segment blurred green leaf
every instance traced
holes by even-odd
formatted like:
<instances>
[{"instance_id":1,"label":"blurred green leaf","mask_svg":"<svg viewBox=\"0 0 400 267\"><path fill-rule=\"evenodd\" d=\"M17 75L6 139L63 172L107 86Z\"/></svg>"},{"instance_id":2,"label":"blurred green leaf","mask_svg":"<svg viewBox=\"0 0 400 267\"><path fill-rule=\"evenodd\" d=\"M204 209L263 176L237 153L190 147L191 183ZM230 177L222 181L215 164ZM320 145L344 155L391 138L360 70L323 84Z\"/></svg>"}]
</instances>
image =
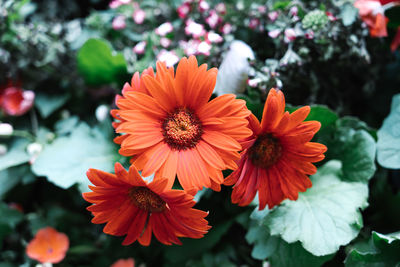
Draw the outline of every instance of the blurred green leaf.
<instances>
[{"instance_id":1,"label":"blurred green leaf","mask_svg":"<svg viewBox=\"0 0 400 267\"><path fill-rule=\"evenodd\" d=\"M306 121L313 121L311 120L319 121L321 124L321 128L325 128L328 126L332 125L337 121L338 117L338 115L327 107L328 106L320 105L311 105L311 109L309 114L305 120Z\"/></svg>"},{"instance_id":2,"label":"blurred green leaf","mask_svg":"<svg viewBox=\"0 0 400 267\"><path fill-rule=\"evenodd\" d=\"M65 104L69 97L68 95L50 95L42 93L37 93L35 99L35 106L39 111L39 112L42 117L42 118L46 118L52 114L52 113Z\"/></svg>"},{"instance_id":3,"label":"blurred green leaf","mask_svg":"<svg viewBox=\"0 0 400 267\"><path fill-rule=\"evenodd\" d=\"M0 215L1 213L0 220L0 249L1 249L3 238L7 236L8 234L12 233L16 225L23 220L23 214L17 210L11 208L6 204L2 202L0 202Z\"/></svg>"},{"instance_id":4,"label":"blurred green leaf","mask_svg":"<svg viewBox=\"0 0 400 267\"><path fill-rule=\"evenodd\" d=\"M26 165L13 167L2 171L0 171L0 199L2 199L5 193L6 193L20 182L26 183L34 180L34 176L30 171L30 169L27 164Z\"/></svg>"},{"instance_id":5,"label":"blurred green leaf","mask_svg":"<svg viewBox=\"0 0 400 267\"><path fill-rule=\"evenodd\" d=\"M127 74L126 62L122 54L114 52L109 44L105 40L99 39L89 39L80 49L77 56L78 64L78 68L88 84L93 85L97 85L108 84L113 82L117 82Z\"/></svg>"},{"instance_id":6,"label":"blurred green leaf","mask_svg":"<svg viewBox=\"0 0 400 267\"><path fill-rule=\"evenodd\" d=\"M367 184L358 182L344 182L339 178L342 174L340 161L333 160L328 162L319 169L317 173L311 177L314 186L303 193L299 193L299 197L297 201L285 201L268 215L265 222L270 229L272 235L280 235L282 239L289 243L300 241L306 250L317 256L322 256L334 253L338 250L340 246L347 244L358 235L362 223L359 211L367 206L368 190Z\"/></svg>"},{"instance_id":7,"label":"blurred green leaf","mask_svg":"<svg viewBox=\"0 0 400 267\"><path fill-rule=\"evenodd\" d=\"M377 154L377 160L380 165L386 168L395 169L400 169L400 94L396 94L392 100L391 111L388 117L386 117L381 128L378 131Z\"/></svg>"},{"instance_id":8,"label":"blurred green leaf","mask_svg":"<svg viewBox=\"0 0 400 267\"><path fill-rule=\"evenodd\" d=\"M358 14L358 9L354 7L355 6L351 3L346 3L342 5L341 8L340 18L342 18L343 24L345 26L349 26L355 22L357 18Z\"/></svg>"},{"instance_id":9,"label":"blurred green leaf","mask_svg":"<svg viewBox=\"0 0 400 267\"><path fill-rule=\"evenodd\" d=\"M8 152L4 155L0 156L0 171L15 166L20 165L29 161L30 157L26 151L26 148L29 143L29 141L25 139L21 138L17 138L13 142L12 141L8 147Z\"/></svg>"},{"instance_id":10,"label":"blurred green leaf","mask_svg":"<svg viewBox=\"0 0 400 267\"><path fill-rule=\"evenodd\" d=\"M57 133L57 134L61 135L70 133L77 126L79 122L79 118L76 116L71 116L71 117L61 120L57 121L55 125L55 129Z\"/></svg>"},{"instance_id":11,"label":"blurred green leaf","mask_svg":"<svg viewBox=\"0 0 400 267\"><path fill-rule=\"evenodd\" d=\"M86 171L90 168L94 168L106 171L112 171L116 159L115 148L111 140L106 138L103 133L96 128L92 129L85 123L81 122L72 132L69 136L58 137L52 144L45 146L32 166L32 171L39 176L47 176L48 180L58 186L66 189L78 182L81 191L84 192L88 190L87 186L89 182L86 176Z\"/></svg>"},{"instance_id":12,"label":"blurred green leaf","mask_svg":"<svg viewBox=\"0 0 400 267\"><path fill-rule=\"evenodd\" d=\"M353 248L347 256L345 262L345 266L358 267L376 267L395 266L399 266L400 260L400 232L389 234L381 234L374 231L373 230L371 238L368 243L359 243L355 244Z\"/></svg>"}]
</instances>

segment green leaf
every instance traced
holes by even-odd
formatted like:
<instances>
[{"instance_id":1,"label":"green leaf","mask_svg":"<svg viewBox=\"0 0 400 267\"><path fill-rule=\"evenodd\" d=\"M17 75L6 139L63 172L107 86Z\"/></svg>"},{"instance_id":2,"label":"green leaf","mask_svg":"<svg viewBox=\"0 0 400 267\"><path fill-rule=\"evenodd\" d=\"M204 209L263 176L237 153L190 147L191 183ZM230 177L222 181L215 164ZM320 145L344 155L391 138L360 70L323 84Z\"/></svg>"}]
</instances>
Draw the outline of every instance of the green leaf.
<instances>
[{"instance_id":1,"label":"green leaf","mask_svg":"<svg viewBox=\"0 0 400 267\"><path fill-rule=\"evenodd\" d=\"M326 106L322 105L311 105L311 110L309 114L306 119L306 121L313 121L311 120L319 121L321 124L321 129L322 129L334 124L337 120L338 119L338 115Z\"/></svg>"},{"instance_id":2,"label":"green leaf","mask_svg":"<svg viewBox=\"0 0 400 267\"><path fill-rule=\"evenodd\" d=\"M86 177L86 171L90 168L94 168L106 171L112 171L116 159L115 148L111 140L106 138L96 127L92 131L86 123L81 122L71 133L70 136L66 136L58 137L52 144L45 146L32 166L32 171L39 176L47 176L48 180L58 186L66 189L76 183L78 183L82 192L88 191L87 186L90 183Z\"/></svg>"},{"instance_id":3,"label":"green leaf","mask_svg":"<svg viewBox=\"0 0 400 267\"><path fill-rule=\"evenodd\" d=\"M212 248L228 230L232 224L233 220L228 221L224 222L217 225L202 238L200 239L186 239L182 240L182 246L171 246L166 248L165 253L168 261L172 263L181 263L198 256Z\"/></svg>"},{"instance_id":4,"label":"green leaf","mask_svg":"<svg viewBox=\"0 0 400 267\"><path fill-rule=\"evenodd\" d=\"M1 248L3 238L10 234L14 231L15 226L22 221L23 217L23 214L18 211L14 209L9 208L7 204L0 202L0 215L1 213L0 220L0 250Z\"/></svg>"},{"instance_id":5,"label":"green leaf","mask_svg":"<svg viewBox=\"0 0 400 267\"><path fill-rule=\"evenodd\" d=\"M56 122L55 127L56 133L60 135L67 134L74 130L76 126L77 126L79 122L79 118L76 116L72 116L70 117Z\"/></svg>"},{"instance_id":6,"label":"green leaf","mask_svg":"<svg viewBox=\"0 0 400 267\"><path fill-rule=\"evenodd\" d=\"M35 106L39 111L39 112L42 117L42 118L46 118L49 116L56 110L65 104L69 98L69 96L65 94L66 95L50 95L42 93L38 93L35 98Z\"/></svg>"},{"instance_id":7,"label":"green leaf","mask_svg":"<svg viewBox=\"0 0 400 267\"><path fill-rule=\"evenodd\" d=\"M360 229L361 219L359 208L363 209L367 206L368 188L367 184L358 182L344 182L338 177L342 174L340 161L333 160L328 162L318 170L317 174L310 176L314 186L303 193L300 193L297 201L285 201L267 216L266 221L272 235L280 235L286 242L291 243L300 241L306 250L317 256L322 256L334 253L338 250L340 246L347 244L358 235Z\"/></svg>"},{"instance_id":8,"label":"green leaf","mask_svg":"<svg viewBox=\"0 0 400 267\"><path fill-rule=\"evenodd\" d=\"M336 128L331 132L321 134L318 141L327 145L328 149L327 158L332 159L338 159L342 161L343 179L353 181L368 181L374 174L376 170L375 162L376 146L375 140L372 137L362 126L362 122L357 123L353 120L349 120L348 118L341 118L336 123Z\"/></svg>"},{"instance_id":9,"label":"green leaf","mask_svg":"<svg viewBox=\"0 0 400 267\"><path fill-rule=\"evenodd\" d=\"M377 156L378 163L382 166L386 168L395 169L400 169L400 94L398 94L393 97L391 107L391 111L388 117L384 121L382 127L378 131Z\"/></svg>"},{"instance_id":10,"label":"green leaf","mask_svg":"<svg viewBox=\"0 0 400 267\"><path fill-rule=\"evenodd\" d=\"M254 245L251 255L254 258L260 260L264 260L268 259L272 266L280 267L303 266L307 267L320 266L334 256L330 255L319 257L313 255L304 249L299 242L289 244L278 237L270 235L267 226L260 221L252 220L249 230L246 236L246 239L249 243Z\"/></svg>"},{"instance_id":11,"label":"green leaf","mask_svg":"<svg viewBox=\"0 0 400 267\"><path fill-rule=\"evenodd\" d=\"M77 56L78 64L78 68L84 77L87 83L93 85L98 85L107 84L120 81L127 73L126 61L121 53L113 52L111 47L105 40L99 39L89 39L80 49Z\"/></svg>"},{"instance_id":12,"label":"green leaf","mask_svg":"<svg viewBox=\"0 0 400 267\"><path fill-rule=\"evenodd\" d=\"M354 7L354 5L350 3L345 3L345 4L341 6L341 11L340 16L342 19L344 27L345 26L349 26L355 22L357 18L358 14L358 9Z\"/></svg>"},{"instance_id":13,"label":"green leaf","mask_svg":"<svg viewBox=\"0 0 400 267\"><path fill-rule=\"evenodd\" d=\"M0 171L15 166L20 165L29 161L30 157L26 151L26 148L29 143L29 141L25 139L21 138L17 138L9 145L9 149L5 155L0 156Z\"/></svg>"},{"instance_id":14,"label":"green leaf","mask_svg":"<svg viewBox=\"0 0 400 267\"><path fill-rule=\"evenodd\" d=\"M368 243L356 243L353 248L347 256L345 262L345 266L360 267L366 267L370 266L372 267L399 266L400 258L400 254L398 253L400 250L400 232L389 234L381 234L373 231L370 239Z\"/></svg>"},{"instance_id":15,"label":"green leaf","mask_svg":"<svg viewBox=\"0 0 400 267\"><path fill-rule=\"evenodd\" d=\"M22 181L24 183L27 181L32 180L36 177L30 172L30 169L26 163L26 165L18 166L9 168L0 172L0 199L2 199L5 193L6 193L14 187L20 182Z\"/></svg>"}]
</instances>

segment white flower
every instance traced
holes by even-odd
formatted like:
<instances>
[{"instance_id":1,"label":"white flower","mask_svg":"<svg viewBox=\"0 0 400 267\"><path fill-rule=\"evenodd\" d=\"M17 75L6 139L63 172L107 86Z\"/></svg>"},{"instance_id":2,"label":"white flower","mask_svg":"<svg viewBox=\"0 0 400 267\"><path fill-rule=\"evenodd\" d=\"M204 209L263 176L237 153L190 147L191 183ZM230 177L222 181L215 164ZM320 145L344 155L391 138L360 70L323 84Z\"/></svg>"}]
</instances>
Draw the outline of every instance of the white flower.
<instances>
[{"instance_id":1,"label":"white flower","mask_svg":"<svg viewBox=\"0 0 400 267\"><path fill-rule=\"evenodd\" d=\"M243 93L246 87L248 77L249 67L248 59L252 60L255 58L253 50L245 43L236 39L232 43L219 68L216 85L213 91L219 95L230 93Z\"/></svg>"},{"instance_id":2,"label":"white flower","mask_svg":"<svg viewBox=\"0 0 400 267\"><path fill-rule=\"evenodd\" d=\"M176 64L179 60L179 58L174 51L168 51L163 49L163 50L159 51L161 52L157 55L157 60L166 63L167 67L171 67Z\"/></svg>"},{"instance_id":3,"label":"white flower","mask_svg":"<svg viewBox=\"0 0 400 267\"><path fill-rule=\"evenodd\" d=\"M29 155L34 156L38 154L42 151L43 147L40 143L33 142L35 143L30 143L27 147L27 151Z\"/></svg>"},{"instance_id":4,"label":"white flower","mask_svg":"<svg viewBox=\"0 0 400 267\"><path fill-rule=\"evenodd\" d=\"M13 126L11 124L5 123L0 123L0 136L7 136L12 135L13 131Z\"/></svg>"},{"instance_id":5,"label":"white flower","mask_svg":"<svg viewBox=\"0 0 400 267\"><path fill-rule=\"evenodd\" d=\"M219 43L223 41L223 40L222 36L217 33L216 33L212 31L211 31L207 33L206 37L209 42L214 43Z\"/></svg>"},{"instance_id":6,"label":"white flower","mask_svg":"<svg viewBox=\"0 0 400 267\"><path fill-rule=\"evenodd\" d=\"M210 51L212 47L208 42L204 41L203 41L198 45L197 50L197 51L200 55L201 54L208 56L210 55Z\"/></svg>"},{"instance_id":7,"label":"white flower","mask_svg":"<svg viewBox=\"0 0 400 267\"><path fill-rule=\"evenodd\" d=\"M0 144L0 156L5 155L7 152L7 148L4 144Z\"/></svg>"},{"instance_id":8,"label":"white flower","mask_svg":"<svg viewBox=\"0 0 400 267\"><path fill-rule=\"evenodd\" d=\"M112 24L112 28L115 30L120 30L125 28L126 27L125 16L121 15L119 15L113 19Z\"/></svg>"},{"instance_id":9,"label":"white flower","mask_svg":"<svg viewBox=\"0 0 400 267\"><path fill-rule=\"evenodd\" d=\"M169 33L173 31L173 26L170 22L166 22L162 24L155 29L155 32L157 35L164 36Z\"/></svg>"},{"instance_id":10,"label":"white flower","mask_svg":"<svg viewBox=\"0 0 400 267\"><path fill-rule=\"evenodd\" d=\"M133 18L136 24L141 24L143 23L146 16L145 10L144 12L142 9L138 9L136 10L135 10L133 14Z\"/></svg>"},{"instance_id":11,"label":"white flower","mask_svg":"<svg viewBox=\"0 0 400 267\"><path fill-rule=\"evenodd\" d=\"M281 31L280 29L275 29L273 30L272 30L268 32L269 37L274 38L276 38L280 35Z\"/></svg>"},{"instance_id":12,"label":"white flower","mask_svg":"<svg viewBox=\"0 0 400 267\"><path fill-rule=\"evenodd\" d=\"M169 39L165 37L162 37L160 40L161 47L162 45L165 49L166 48L170 46L172 41Z\"/></svg>"},{"instance_id":13,"label":"white flower","mask_svg":"<svg viewBox=\"0 0 400 267\"><path fill-rule=\"evenodd\" d=\"M145 52L146 42L147 41L142 41L138 43L133 47L133 52L137 54L143 54Z\"/></svg>"},{"instance_id":14,"label":"white flower","mask_svg":"<svg viewBox=\"0 0 400 267\"><path fill-rule=\"evenodd\" d=\"M198 38L205 35L206 32L203 25L195 22L193 20L189 19L186 23L185 32L187 35L191 35L195 38Z\"/></svg>"},{"instance_id":15,"label":"white flower","mask_svg":"<svg viewBox=\"0 0 400 267\"><path fill-rule=\"evenodd\" d=\"M283 57L281 58L280 63L281 66L285 66L291 64L298 63L296 64L300 65L302 61L299 55L292 50L291 46L290 45L287 51Z\"/></svg>"}]
</instances>

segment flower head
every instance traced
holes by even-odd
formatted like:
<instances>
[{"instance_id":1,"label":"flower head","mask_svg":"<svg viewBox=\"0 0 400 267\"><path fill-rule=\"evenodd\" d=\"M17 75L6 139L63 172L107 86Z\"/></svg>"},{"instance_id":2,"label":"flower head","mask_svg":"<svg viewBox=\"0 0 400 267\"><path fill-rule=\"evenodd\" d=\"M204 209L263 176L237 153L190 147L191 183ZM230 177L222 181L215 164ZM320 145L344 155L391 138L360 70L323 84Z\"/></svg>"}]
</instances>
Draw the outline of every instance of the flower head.
<instances>
[{"instance_id":1,"label":"flower head","mask_svg":"<svg viewBox=\"0 0 400 267\"><path fill-rule=\"evenodd\" d=\"M146 17L146 15L145 11L139 8L140 9L135 10L132 17L133 17L134 20L136 24L142 24L144 21Z\"/></svg>"},{"instance_id":2,"label":"flower head","mask_svg":"<svg viewBox=\"0 0 400 267\"><path fill-rule=\"evenodd\" d=\"M376 0L358 0L354 2L354 6L359 10L359 14L361 18L367 25L370 31L370 35L373 37L383 37L387 36L387 28L388 18L384 14L384 9L380 1Z\"/></svg>"},{"instance_id":3,"label":"flower head","mask_svg":"<svg viewBox=\"0 0 400 267\"><path fill-rule=\"evenodd\" d=\"M125 28L126 27L125 16L121 15L119 15L113 19L112 24L112 28L115 30L120 30Z\"/></svg>"},{"instance_id":4,"label":"flower head","mask_svg":"<svg viewBox=\"0 0 400 267\"><path fill-rule=\"evenodd\" d=\"M112 264L111 267L134 267L135 265L135 263L133 259L131 258L127 258L129 259L121 259Z\"/></svg>"},{"instance_id":5,"label":"flower head","mask_svg":"<svg viewBox=\"0 0 400 267\"><path fill-rule=\"evenodd\" d=\"M169 33L173 31L173 27L172 23L168 22L166 22L160 25L155 29L155 33L160 36L164 36Z\"/></svg>"},{"instance_id":6,"label":"flower head","mask_svg":"<svg viewBox=\"0 0 400 267\"><path fill-rule=\"evenodd\" d=\"M232 194L232 202L244 206L248 205L254 198L257 192L259 197L259 210L264 209L267 204L270 209L287 198L294 200L298 199L298 192L303 192L313 185L307 175L313 175L318 169L311 163L321 161L324 157L323 153L328 149L324 145L310 141L320 127L320 123L316 121L303 122L311 110L309 106L303 107L290 114L284 111L285 107L285 101L283 93L271 88L264 109L261 124L254 115L249 117L250 125L255 135L249 139L247 148L243 152L238 164L239 168L230 175L225 181L226 186L235 184Z\"/></svg>"},{"instance_id":7,"label":"flower head","mask_svg":"<svg viewBox=\"0 0 400 267\"><path fill-rule=\"evenodd\" d=\"M83 197L86 201L95 204L87 208L94 216L92 222L96 224L106 223L103 231L107 234L118 236L126 235L122 245L128 245L138 240L139 243L146 246L150 244L152 232L161 243L169 245L174 244L181 244L179 237L200 238L204 236L210 227L204 218L209 213L191 208L196 204L191 195L182 190L177 190L167 189L167 179L159 179L148 183L143 180L134 165L130 167L128 172L123 168L121 164L115 163L115 174L111 174L95 169L91 169L87 172L87 176L94 186L88 186L94 192L83 193Z\"/></svg>"},{"instance_id":8,"label":"flower head","mask_svg":"<svg viewBox=\"0 0 400 267\"><path fill-rule=\"evenodd\" d=\"M20 88L16 86L11 85L11 86L4 88L0 88L0 109L2 109L5 114L13 116L20 116L24 114L31 109L34 103L35 95L34 91L25 90L25 91Z\"/></svg>"},{"instance_id":9,"label":"flower head","mask_svg":"<svg viewBox=\"0 0 400 267\"><path fill-rule=\"evenodd\" d=\"M57 232L54 228L50 227L45 228L41 229L36 233L35 238L31 240L26 248L26 252L29 257L38 261L42 263L57 263L63 260L69 247L69 239L65 234Z\"/></svg>"},{"instance_id":10,"label":"flower head","mask_svg":"<svg viewBox=\"0 0 400 267\"><path fill-rule=\"evenodd\" d=\"M131 85L125 84L123 91L123 96L117 96L116 103L119 109L112 111L112 115L122 122L114 124L117 133L126 133L114 140L121 145L120 154L126 156L132 156L132 161L145 177L155 173L155 180L163 177L168 179L169 188L173 185L176 174L182 187L186 190L199 190L206 187L218 190L223 180L222 170L236 168L235 160L239 159L238 151L242 149L240 142L251 134L246 117L250 114L245 105L245 101L236 99L235 95L229 94L216 98L209 102L216 82L217 69L213 68L207 71L206 64L199 66L195 57L180 59L176 72L161 62L157 62L157 75L149 68L140 78L139 73L135 73Z\"/></svg>"}]
</instances>

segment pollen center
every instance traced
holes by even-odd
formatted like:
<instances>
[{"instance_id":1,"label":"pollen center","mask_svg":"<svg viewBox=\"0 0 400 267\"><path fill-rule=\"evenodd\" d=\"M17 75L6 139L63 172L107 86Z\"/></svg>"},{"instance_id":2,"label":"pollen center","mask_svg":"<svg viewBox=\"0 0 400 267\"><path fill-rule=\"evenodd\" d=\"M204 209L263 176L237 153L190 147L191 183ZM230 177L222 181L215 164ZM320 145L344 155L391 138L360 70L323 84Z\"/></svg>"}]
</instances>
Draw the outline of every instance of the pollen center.
<instances>
[{"instance_id":1,"label":"pollen center","mask_svg":"<svg viewBox=\"0 0 400 267\"><path fill-rule=\"evenodd\" d=\"M253 145L249 150L249 157L252 162L255 166L267 169L268 168L276 163L280 157L282 153L282 147L277 138L270 134L266 134L258 137L258 138Z\"/></svg>"},{"instance_id":2,"label":"pollen center","mask_svg":"<svg viewBox=\"0 0 400 267\"><path fill-rule=\"evenodd\" d=\"M178 150L184 150L192 148L196 146L200 139L203 132L201 123L198 117L190 110L186 108L177 108L167 116L162 125L164 139L167 144L173 149Z\"/></svg>"},{"instance_id":3,"label":"pollen center","mask_svg":"<svg viewBox=\"0 0 400 267\"><path fill-rule=\"evenodd\" d=\"M133 187L129 192L129 196L130 196L135 206L146 211L151 212L163 212L166 208L166 202L159 196L155 193L150 190L146 187Z\"/></svg>"}]
</instances>

